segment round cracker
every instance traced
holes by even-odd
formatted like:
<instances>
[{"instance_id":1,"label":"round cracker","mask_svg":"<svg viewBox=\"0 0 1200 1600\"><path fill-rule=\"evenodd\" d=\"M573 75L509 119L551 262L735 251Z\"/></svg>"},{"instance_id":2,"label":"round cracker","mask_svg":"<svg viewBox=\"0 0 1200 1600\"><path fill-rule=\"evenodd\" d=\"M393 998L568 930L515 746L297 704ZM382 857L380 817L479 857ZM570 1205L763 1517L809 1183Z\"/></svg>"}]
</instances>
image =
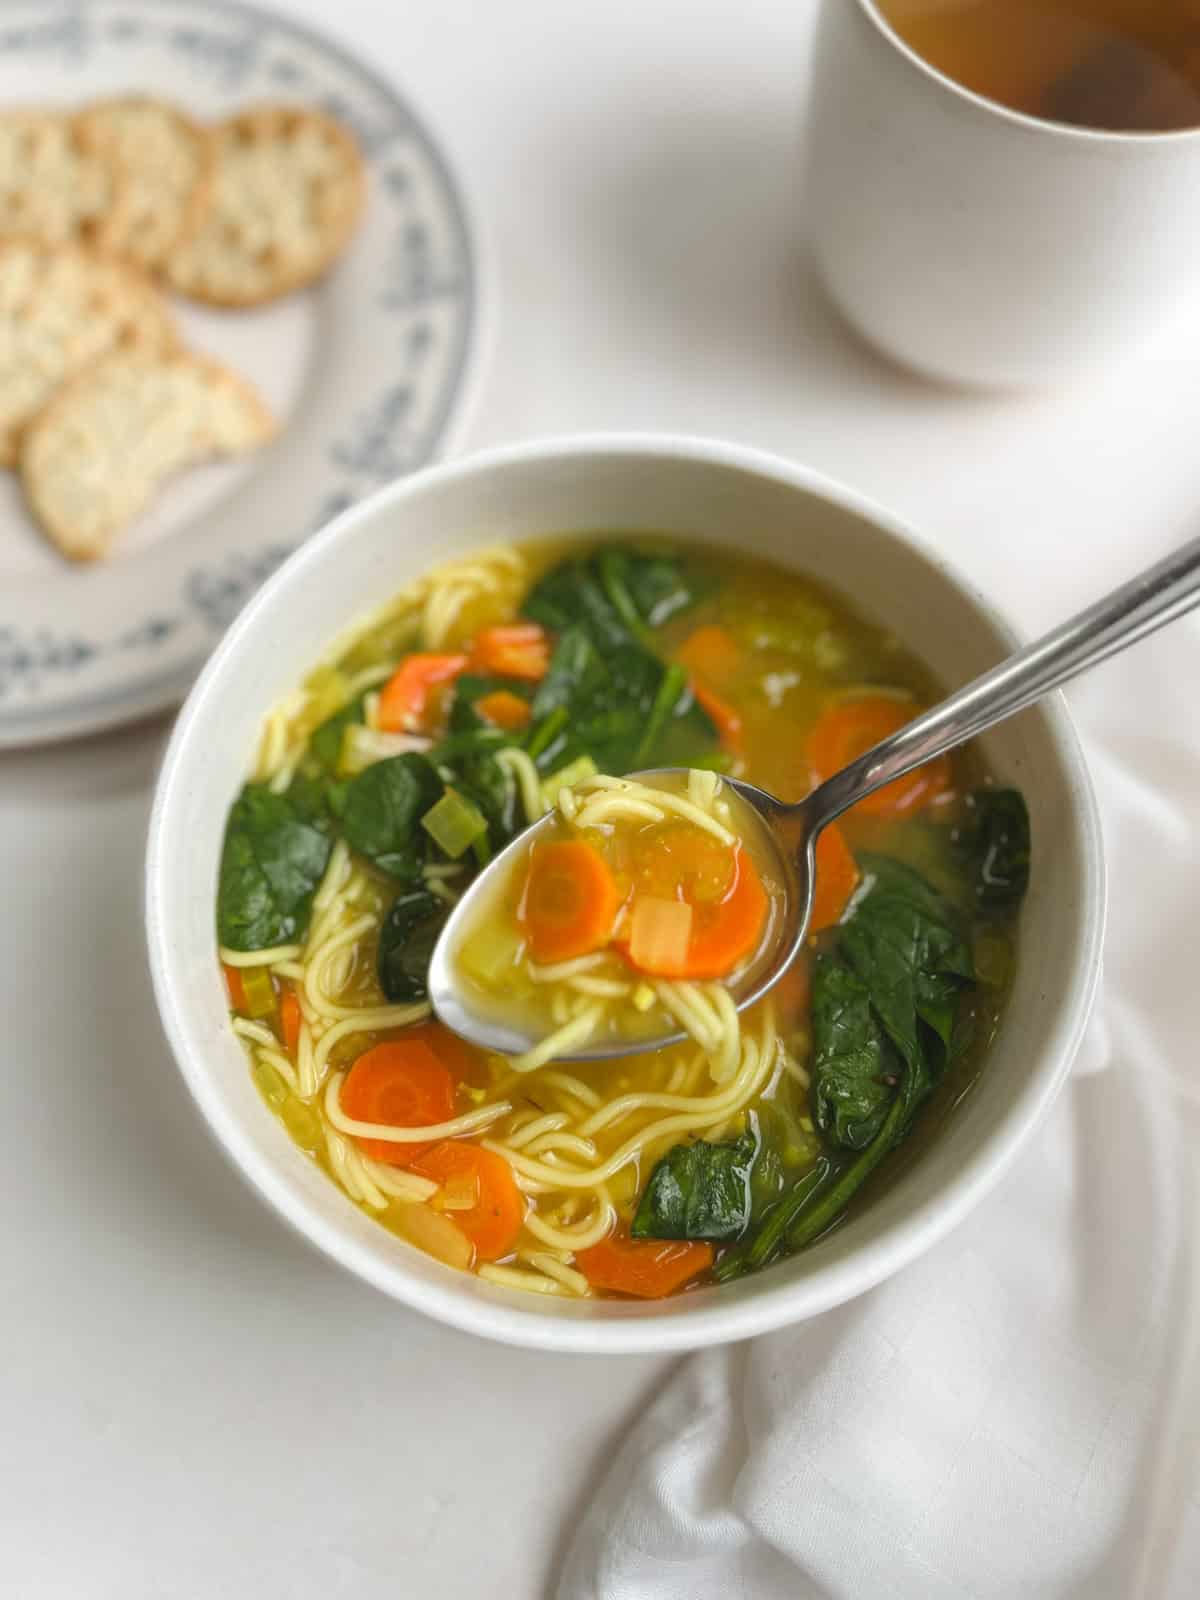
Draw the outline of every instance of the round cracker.
<instances>
[{"instance_id":1,"label":"round cracker","mask_svg":"<svg viewBox=\"0 0 1200 1600\"><path fill-rule=\"evenodd\" d=\"M212 133L216 157L207 207L194 233L171 252L166 264L167 279L181 293L222 307L259 305L317 280L327 272L349 243L361 214L365 189L365 167L355 139L340 123L322 112L298 106L267 105L249 109L215 126Z\"/></svg>"},{"instance_id":2,"label":"round cracker","mask_svg":"<svg viewBox=\"0 0 1200 1600\"><path fill-rule=\"evenodd\" d=\"M46 111L16 110L0 114L0 237L30 237L52 244L94 242L99 231L123 217L129 202L129 189L115 160L87 147L73 118Z\"/></svg>"},{"instance_id":3,"label":"round cracker","mask_svg":"<svg viewBox=\"0 0 1200 1600\"><path fill-rule=\"evenodd\" d=\"M201 221L210 190L214 153L211 135L173 104L147 97L128 96L94 104L75 119L84 148L119 168L128 187L124 206L96 226L96 243L102 248L122 255L148 270L160 269L170 253L190 237Z\"/></svg>"}]
</instances>

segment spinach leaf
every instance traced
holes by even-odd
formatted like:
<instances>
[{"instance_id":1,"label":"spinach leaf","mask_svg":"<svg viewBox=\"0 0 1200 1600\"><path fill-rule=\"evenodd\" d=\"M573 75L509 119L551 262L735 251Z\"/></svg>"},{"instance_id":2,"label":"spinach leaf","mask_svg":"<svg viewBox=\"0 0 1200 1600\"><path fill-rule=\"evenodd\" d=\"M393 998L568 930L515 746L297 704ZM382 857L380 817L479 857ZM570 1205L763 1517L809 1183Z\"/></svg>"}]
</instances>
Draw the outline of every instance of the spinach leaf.
<instances>
[{"instance_id":1,"label":"spinach leaf","mask_svg":"<svg viewBox=\"0 0 1200 1600\"><path fill-rule=\"evenodd\" d=\"M374 763L352 780L347 789L341 821L347 843L393 877L412 881L419 875L426 845L418 830L419 820L442 796L444 785L437 771L424 756L406 753Z\"/></svg>"},{"instance_id":2,"label":"spinach leaf","mask_svg":"<svg viewBox=\"0 0 1200 1600\"><path fill-rule=\"evenodd\" d=\"M633 639L644 641L646 630L658 626L696 602L707 587L694 569L675 557L643 551L621 544L608 544L586 559L570 558L547 572L527 597L522 611L556 633L574 624L584 625L601 649Z\"/></svg>"},{"instance_id":3,"label":"spinach leaf","mask_svg":"<svg viewBox=\"0 0 1200 1600\"><path fill-rule=\"evenodd\" d=\"M247 785L233 806L226 829L219 874L217 919L219 943L233 950L251 951L291 942L305 931L313 896L325 870L333 843L328 833L305 818L286 795L275 795L262 785Z\"/></svg>"},{"instance_id":4,"label":"spinach leaf","mask_svg":"<svg viewBox=\"0 0 1200 1600\"><path fill-rule=\"evenodd\" d=\"M552 770L588 754L602 771L620 774L651 763L686 766L710 762L718 749L717 729L695 699L682 669L666 665L649 646L650 629L695 601L700 585L676 559L610 544L587 558L563 561L544 576L525 601L524 612L560 635L550 667L532 702L533 726L527 746L543 770Z\"/></svg>"},{"instance_id":5,"label":"spinach leaf","mask_svg":"<svg viewBox=\"0 0 1200 1600\"><path fill-rule=\"evenodd\" d=\"M706 582L693 566L670 557L614 546L601 553L602 570L607 565L606 587L612 595L612 587L619 583L628 594L639 618L652 629L661 626L673 616L695 604L712 586L711 581Z\"/></svg>"},{"instance_id":6,"label":"spinach leaf","mask_svg":"<svg viewBox=\"0 0 1200 1600\"><path fill-rule=\"evenodd\" d=\"M347 727L364 721L365 693L354 698L318 726L310 737L309 752L329 774L336 774L341 752L344 732Z\"/></svg>"},{"instance_id":7,"label":"spinach leaf","mask_svg":"<svg viewBox=\"0 0 1200 1600\"><path fill-rule=\"evenodd\" d=\"M892 1148L907 1135L916 1114L964 1042L965 1032L958 1019L961 990L975 980L970 954L958 930L951 907L923 877L898 861L864 854L860 859L869 886L839 929L831 949L818 958L814 975L812 1025L814 1048L811 1093L812 1117L826 1140L826 1151L745 1241L719 1261L714 1275L723 1282L809 1244L837 1220L850 1200Z\"/></svg>"},{"instance_id":8,"label":"spinach leaf","mask_svg":"<svg viewBox=\"0 0 1200 1600\"><path fill-rule=\"evenodd\" d=\"M817 1128L828 1141L846 1149L861 1150L871 1143L886 1118L903 1066L872 1008L869 988L852 969L830 954L818 957L813 980L812 1021L814 1052L812 1067L812 1114Z\"/></svg>"},{"instance_id":9,"label":"spinach leaf","mask_svg":"<svg viewBox=\"0 0 1200 1600\"><path fill-rule=\"evenodd\" d=\"M754 1134L747 1132L733 1142L713 1143L703 1141L675 1146L654 1166L631 1227L632 1237L723 1241L741 1237L751 1216L751 1175L760 1146Z\"/></svg>"},{"instance_id":10,"label":"spinach leaf","mask_svg":"<svg viewBox=\"0 0 1200 1600\"><path fill-rule=\"evenodd\" d=\"M542 770L554 770L584 755L591 756L600 771L618 775L653 761L665 765L691 765L712 756L719 741L715 727L693 697L685 675L632 641L603 653L585 626L570 626L561 637L533 702L534 727L528 744ZM553 717L560 719L551 739L542 738L542 731Z\"/></svg>"},{"instance_id":11,"label":"spinach leaf","mask_svg":"<svg viewBox=\"0 0 1200 1600\"><path fill-rule=\"evenodd\" d=\"M382 925L379 938L377 968L380 985L387 1000L393 1003L404 1003L426 999L428 969L433 948L448 915L449 906L423 888L400 894L393 903Z\"/></svg>"},{"instance_id":12,"label":"spinach leaf","mask_svg":"<svg viewBox=\"0 0 1200 1600\"><path fill-rule=\"evenodd\" d=\"M839 933L838 950L868 989L872 1008L913 1075L926 1078L925 1088L939 1081L948 1063L959 999L963 987L975 979L970 950L954 924L948 906L917 872L892 859L864 854L859 862L872 881Z\"/></svg>"},{"instance_id":13,"label":"spinach leaf","mask_svg":"<svg viewBox=\"0 0 1200 1600\"><path fill-rule=\"evenodd\" d=\"M528 594L522 608L522 613L552 632L559 633L574 625L582 626L601 649L619 647L629 642L632 636L628 627L612 603L599 576L599 564L596 556L583 559L570 559L550 569Z\"/></svg>"},{"instance_id":14,"label":"spinach leaf","mask_svg":"<svg viewBox=\"0 0 1200 1600\"><path fill-rule=\"evenodd\" d=\"M317 773L302 770L295 775L285 793L296 815L305 821L320 825L328 823L332 812L331 791L334 787L327 778Z\"/></svg>"},{"instance_id":15,"label":"spinach leaf","mask_svg":"<svg viewBox=\"0 0 1200 1600\"><path fill-rule=\"evenodd\" d=\"M587 628L568 624L563 630L551 657L546 674L538 686L531 707L534 722L539 722L556 710L567 707L574 701L588 699L606 686L608 676L599 651L595 647Z\"/></svg>"},{"instance_id":16,"label":"spinach leaf","mask_svg":"<svg viewBox=\"0 0 1200 1600\"><path fill-rule=\"evenodd\" d=\"M1010 913L1020 904L1028 886L1031 850L1030 818L1024 798L1018 790L981 788L968 797L969 818L960 835L959 845L968 863L976 905L990 913Z\"/></svg>"},{"instance_id":17,"label":"spinach leaf","mask_svg":"<svg viewBox=\"0 0 1200 1600\"><path fill-rule=\"evenodd\" d=\"M807 1207L814 1203L824 1190L836 1169L830 1160L823 1157L805 1172L786 1195L773 1206L758 1229L735 1248L723 1254L713 1270L718 1282L727 1282L767 1265L782 1252L786 1236Z\"/></svg>"}]
</instances>

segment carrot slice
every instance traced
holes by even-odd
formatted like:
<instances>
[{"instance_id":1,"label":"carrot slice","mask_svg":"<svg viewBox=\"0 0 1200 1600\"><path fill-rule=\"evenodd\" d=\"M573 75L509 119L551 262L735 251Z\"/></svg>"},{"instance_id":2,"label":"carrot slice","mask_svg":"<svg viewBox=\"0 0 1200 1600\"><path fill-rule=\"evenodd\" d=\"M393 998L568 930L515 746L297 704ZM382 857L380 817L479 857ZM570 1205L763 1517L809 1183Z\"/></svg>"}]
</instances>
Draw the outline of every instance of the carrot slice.
<instances>
[{"instance_id":1,"label":"carrot slice","mask_svg":"<svg viewBox=\"0 0 1200 1600\"><path fill-rule=\"evenodd\" d=\"M575 1263L592 1286L642 1298L655 1299L671 1294L689 1280L712 1265L715 1252L708 1242L684 1241L633 1240L624 1230L615 1232L597 1244L577 1254Z\"/></svg>"},{"instance_id":2,"label":"carrot slice","mask_svg":"<svg viewBox=\"0 0 1200 1600\"><path fill-rule=\"evenodd\" d=\"M733 869L728 889L718 901L692 901L694 913L686 957L681 963L663 963L653 968L639 968L660 977L699 980L716 979L728 975L743 959L754 951L761 938L768 910L768 897L756 868L745 849L739 846L733 851ZM627 949L627 959L635 965Z\"/></svg>"},{"instance_id":3,"label":"carrot slice","mask_svg":"<svg viewBox=\"0 0 1200 1600\"><path fill-rule=\"evenodd\" d=\"M302 1018L302 1014L297 996L293 988L285 987L280 1003L280 1024L285 1047L290 1055L295 1056L298 1048Z\"/></svg>"},{"instance_id":4,"label":"carrot slice","mask_svg":"<svg viewBox=\"0 0 1200 1600\"><path fill-rule=\"evenodd\" d=\"M476 638L472 653L472 665L475 670L492 675L536 682L541 680L549 669L550 645L545 631L535 621L496 625L483 629Z\"/></svg>"},{"instance_id":5,"label":"carrot slice","mask_svg":"<svg viewBox=\"0 0 1200 1600\"><path fill-rule=\"evenodd\" d=\"M698 680L692 679L691 686L694 696L716 727L723 746L733 753L740 753L743 748L743 723L741 714Z\"/></svg>"},{"instance_id":6,"label":"carrot slice","mask_svg":"<svg viewBox=\"0 0 1200 1600\"><path fill-rule=\"evenodd\" d=\"M603 948L609 942L619 905L619 891L608 865L596 850L581 841L563 841L539 845L533 851L517 918L526 932L535 961L554 962L573 959Z\"/></svg>"},{"instance_id":7,"label":"carrot slice","mask_svg":"<svg viewBox=\"0 0 1200 1600\"><path fill-rule=\"evenodd\" d=\"M890 736L911 721L919 709L910 703L872 694L829 705L813 729L808 742L808 758L818 781L826 780L882 740ZM941 756L877 791L852 809L868 816L902 816L923 808L946 796L954 785L949 757Z\"/></svg>"},{"instance_id":8,"label":"carrot slice","mask_svg":"<svg viewBox=\"0 0 1200 1600\"><path fill-rule=\"evenodd\" d=\"M513 692L506 690L496 690L479 698L475 703L476 712L495 725L507 731L515 731L525 728L531 720L531 709L529 703Z\"/></svg>"},{"instance_id":9,"label":"carrot slice","mask_svg":"<svg viewBox=\"0 0 1200 1600\"><path fill-rule=\"evenodd\" d=\"M464 654L440 654L418 653L406 657L381 691L378 710L378 721L380 729L393 732L414 732L425 728L435 690L453 681L467 668L469 658Z\"/></svg>"},{"instance_id":10,"label":"carrot slice","mask_svg":"<svg viewBox=\"0 0 1200 1600\"><path fill-rule=\"evenodd\" d=\"M356 1120L406 1127L433 1125L450 1120L455 1115L455 1085L452 1073L423 1040L408 1038L375 1046L356 1059L341 1088L341 1106L346 1115ZM367 1157L395 1166L407 1167L437 1141L396 1142L363 1137L356 1142Z\"/></svg>"},{"instance_id":11,"label":"carrot slice","mask_svg":"<svg viewBox=\"0 0 1200 1600\"><path fill-rule=\"evenodd\" d=\"M815 891L809 932L816 933L839 922L859 880L858 868L841 831L835 824L830 824L819 835L815 851L816 869Z\"/></svg>"},{"instance_id":12,"label":"carrot slice","mask_svg":"<svg viewBox=\"0 0 1200 1600\"><path fill-rule=\"evenodd\" d=\"M729 631L719 624L708 624L697 629L687 638L677 652L677 659L692 674L697 674L709 681L720 683L732 676L739 664L741 649Z\"/></svg>"},{"instance_id":13,"label":"carrot slice","mask_svg":"<svg viewBox=\"0 0 1200 1600\"><path fill-rule=\"evenodd\" d=\"M446 1140L434 1145L411 1164L411 1170L441 1185L452 1179L467 1179L473 1183L476 1198L473 1205L446 1213L473 1244L477 1260L494 1261L508 1254L514 1247L522 1226L525 1212L525 1200L517 1186L508 1162L499 1154L462 1141Z\"/></svg>"},{"instance_id":14,"label":"carrot slice","mask_svg":"<svg viewBox=\"0 0 1200 1600\"><path fill-rule=\"evenodd\" d=\"M234 1011L243 1014L247 1012L248 1006L240 969L222 962L222 970L231 1006Z\"/></svg>"},{"instance_id":15,"label":"carrot slice","mask_svg":"<svg viewBox=\"0 0 1200 1600\"><path fill-rule=\"evenodd\" d=\"M417 1041L427 1046L440 1061L449 1069L456 1083L470 1080L476 1068L477 1058L472 1048L443 1024L431 1018L408 1028L404 1031L402 1042Z\"/></svg>"}]
</instances>

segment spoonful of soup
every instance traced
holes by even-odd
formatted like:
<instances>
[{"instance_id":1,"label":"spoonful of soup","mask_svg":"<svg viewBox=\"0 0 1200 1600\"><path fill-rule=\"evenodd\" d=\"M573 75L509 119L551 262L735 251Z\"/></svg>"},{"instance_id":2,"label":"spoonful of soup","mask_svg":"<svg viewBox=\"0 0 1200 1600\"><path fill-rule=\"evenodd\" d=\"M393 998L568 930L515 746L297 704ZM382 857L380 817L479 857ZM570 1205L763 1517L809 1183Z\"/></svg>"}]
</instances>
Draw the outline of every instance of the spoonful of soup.
<instances>
[{"instance_id":1,"label":"spoonful of soup","mask_svg":"<svg viewBox=\"0 0 1200 1600\"><path fill-rule=\"evenodd\" d=\"M516 1071L531 1071L553 1060L585 1061L645 1052L692 1037L711 1053L715 1076L737 1064L738 1014L767 994L791 966L809 934L838 919L854 887L853 870L830 845L829 823L889 785L895 785L1107 658L1200 604L1200 539L1195 540L851 760L797 804L787 804L748 783L707 772L664 769L621 777L593 774L559 789L554 808L498 855L458 902L435 947L429 971L429 997L440 1020L470 1042L512 1057Z\"/></svg>"}]
</instances>

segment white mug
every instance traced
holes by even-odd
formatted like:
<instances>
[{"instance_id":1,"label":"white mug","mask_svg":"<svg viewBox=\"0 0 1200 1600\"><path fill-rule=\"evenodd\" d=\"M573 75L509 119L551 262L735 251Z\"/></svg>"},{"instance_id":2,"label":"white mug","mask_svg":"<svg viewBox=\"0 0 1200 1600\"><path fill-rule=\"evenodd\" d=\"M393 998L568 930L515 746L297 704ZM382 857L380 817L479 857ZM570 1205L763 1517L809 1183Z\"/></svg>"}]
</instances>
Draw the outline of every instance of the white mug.
<instances>
[{"instance_id":1,"label":"white mug","mask_svg":"<svg viewBox=\"0 0 1200 1600\"><path fill-rule=\"evenodd\" d=\"M1002 387L1040 386L1096 367L1192 314L1200 319L1200 129L1156 134L1106 133L1038 120L982 98L938 72L897 37L871 0L823 0L817 31L808 151L809 222L817 265L835 303L868 339L905 364L955 382Z\"/></svg>"}]
</instances>

